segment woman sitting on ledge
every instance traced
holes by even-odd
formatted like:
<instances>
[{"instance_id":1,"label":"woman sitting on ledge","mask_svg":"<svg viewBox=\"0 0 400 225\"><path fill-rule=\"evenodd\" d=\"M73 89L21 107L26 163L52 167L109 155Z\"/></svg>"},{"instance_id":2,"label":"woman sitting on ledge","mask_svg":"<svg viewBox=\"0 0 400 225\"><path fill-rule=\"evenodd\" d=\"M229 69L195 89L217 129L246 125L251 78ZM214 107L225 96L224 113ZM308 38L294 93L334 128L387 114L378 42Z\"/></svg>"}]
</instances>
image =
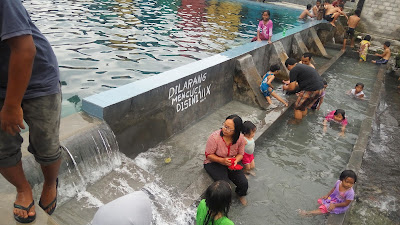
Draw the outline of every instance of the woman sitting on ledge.
<instances>
[{"instance_id":1,"label":"woman sitting on ledge","mask_svg":"<svg viewBox=\"0 0 400 225\"><path fill-rule=\"evenodd\" d=\"M209 137L206 145L205 154L204 167L208 174L212 177L214 181L220 180L231 181L237 186L235 192L238 194L240 202L245 206L247 203L245 196L247 194L248 182L242 170L231 169L237 166L237 163L241 161L244 155L245 139L241 133L243 124L242 123L242 119L237 115L229 115L222 125L222 128L212 133Z\"/></svg>"}]
</instances>

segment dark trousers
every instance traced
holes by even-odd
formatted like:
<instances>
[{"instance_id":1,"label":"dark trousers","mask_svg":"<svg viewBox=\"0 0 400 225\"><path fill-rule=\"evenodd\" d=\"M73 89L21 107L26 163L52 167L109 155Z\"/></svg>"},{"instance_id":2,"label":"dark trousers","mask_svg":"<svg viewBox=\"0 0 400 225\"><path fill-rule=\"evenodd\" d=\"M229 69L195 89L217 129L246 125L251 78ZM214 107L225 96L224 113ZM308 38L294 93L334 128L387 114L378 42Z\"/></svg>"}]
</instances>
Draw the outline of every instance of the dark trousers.
<instances>
[{"instance_id":1,"label":"dark trousers","mask_svg":"<svg viewBox=\"0 0 400 225\"><path fill-rule=\"evenodd\" d=\"M204 164L204 167L207 172L212 178L215 181L220 180L224 180L228 182L231 181L236 185L236 189L235 191L239 196L243 196L247 195L248 183L248 181L244 174L242 170L229 170L228 167L218 163L214 162L206 164Z\"/></svg>"}]
</instances>

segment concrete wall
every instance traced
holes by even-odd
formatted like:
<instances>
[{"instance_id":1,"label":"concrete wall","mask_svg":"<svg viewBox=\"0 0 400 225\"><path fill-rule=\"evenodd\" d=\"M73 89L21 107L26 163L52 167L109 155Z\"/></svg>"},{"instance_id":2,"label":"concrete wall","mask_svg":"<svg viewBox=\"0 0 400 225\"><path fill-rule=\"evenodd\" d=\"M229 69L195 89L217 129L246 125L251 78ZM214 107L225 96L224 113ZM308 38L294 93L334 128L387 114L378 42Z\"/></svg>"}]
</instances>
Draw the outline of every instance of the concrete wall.
<instances>
[{"instance_id":1,"label":"concrete wall","mask_svg":"<svg viewBox=\"0 0 400 225\"><path fill-rule=\"evenodd\" d=\"M400 0L365 0L362 12L361 19L362 23L364 23L365 32L369 33L375 36L379 36L384 37L391 39L400 39L400 22L399 18L400 12Z\"/></svg>"},{"instance_id":2,"label":"concrete wall","mask_svg":"<svg viewBox=\"0 0 400 225\"><path fill-rule=\"evenodd\" d=\"M279 61L276 52L272 51L273 47L265 42L252 42L228 51L178 68L114 89L91 96L83 99L82 109L89 114L105 120L116 135L120 150L128 156L132 157L163 141L227 103L234 99L234 94L233 90L237 59L245 54L251 54L259 74L264 75L271 64ZM291 53L294 34L300 32L307 46L312 46L312 36L310 30L315 29L320 29L326 26L319 20L305 25L286 31L287 36L282 38L282 34L277 34L272 37L273 42L279 40L287 54Z\"/></svg>"}]
</instances>

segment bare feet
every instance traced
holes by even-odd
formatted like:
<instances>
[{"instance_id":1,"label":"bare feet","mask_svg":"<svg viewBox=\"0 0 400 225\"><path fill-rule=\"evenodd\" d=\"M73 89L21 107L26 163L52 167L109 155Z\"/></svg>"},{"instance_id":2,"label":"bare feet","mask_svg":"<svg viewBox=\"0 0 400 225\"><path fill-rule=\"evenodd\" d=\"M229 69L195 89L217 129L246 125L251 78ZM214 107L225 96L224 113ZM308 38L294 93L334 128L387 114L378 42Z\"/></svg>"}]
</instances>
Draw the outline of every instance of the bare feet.
<instances>
[{"instance_id":1,"label":"bare feet","mask_svg":"<svg viewBox=\"0 0 400 225\"><path fill-rule=\"evenodd\" d=\"M247 201L245 196L239 196L239 200L243 206L246 206L247 205Z\"/></svg>"},{"instance_id":2,"label":"bare feet","mask_svg":"<svg viewBox=\"0 0 400 225\"><path fill-rule=\"evenodd\" d=\"M372 63L376 63L376 61L375 60L371 60Z\"/></svg>"},{"instance_id":3,"label":"bare feet","mask_svg":"<svg viewBox=\"0 0 400 225\"><path fill-rule=\"evenodd\" d=\"M20 205L26 208L33 202L32 192L30 188L25 191L18 191L17 189L17 194L15 204ZM14 208L13 213L18 216L23 218L27 218L29 216L33 216L36 214L35 211L35 206L33 206L28 213L24 210L16 208Z\"/></svg>"},{"instance_id":4,"label":"bare feet","mask_svg":"<svg viewBox=\"0 0 400 225\"><path fill-rule=\"evenodd\" d=\"M330 22L330 23L333 27L337 27L336 26L334 22Z\"/></svg>"},{"instance_id":5,"label":"bare feet","mask_svg":"<svg viewBox=\"0 0 400 225\"><path fill-rule=\"evenodd\" d=\"M284 102L284 104L287 108L288 106L288 102Z\"/></svg>"},{"instance_id":6,"label":"bare feet","mask_svg":"<svg viewBox=\"0 0 400 225\"><path fill-rule=\"evenodd\" d=\"M299 209L297 211L300 216L305 217L309 217L310 215L307 211Z\"/></svg>"},{"instance_id":7,"label":"bare feet","mask_svg":"<svg viewBox=\"0 0 400 225\"><path fill-rule=\"evenodd\" d=\"M252 170L251 170L247 172L249 173L247 174L253 175L251 176L256 176L256 173Z\"/></svg>"},{"instance_id":8,"label":"bare feet","mask_svg":"<svg viewBox=\"0 0 400 225\"><path fill-rule=\"evenodd\" d=\"M51 203L56 197L57 193L56 184L56 182L49 184L45 182L44 181L43 188L40 200L41 204L45 207ZM47 213L53 209L55 207L56 203L55 201L54 204L52 206L45 210L46 212Z\"/></svg>"}]
</instances>

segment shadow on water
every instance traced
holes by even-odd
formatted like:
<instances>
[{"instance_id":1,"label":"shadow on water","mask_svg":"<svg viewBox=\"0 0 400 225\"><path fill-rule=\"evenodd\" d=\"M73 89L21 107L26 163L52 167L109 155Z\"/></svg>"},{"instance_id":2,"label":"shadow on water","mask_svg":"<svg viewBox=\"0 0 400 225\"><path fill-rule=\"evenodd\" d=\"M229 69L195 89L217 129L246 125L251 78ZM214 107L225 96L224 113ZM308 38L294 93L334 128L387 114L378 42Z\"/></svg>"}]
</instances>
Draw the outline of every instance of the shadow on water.
<instances>
[{"instance_id":1,"label":"shadow on water","mask_svg":"<svg viewBox=\"0 0 400 225\"><path fill-rule=\"evenodd\" d=\"M351 209L349 214L346 219L348 224L361 224L365 225L386 224L400 224L400 208L399 204L400 196L400 170L399 166L400 162L400 140L399 136L400 128L399 126L400 118L399 112L400 108L400 94L397 88L397 77L387 74L385 78L385 91L382 93L373 127L372 135L364 155L359 177L359 181L357 187L357 201Z\"/></svg>"}]
</instances>

